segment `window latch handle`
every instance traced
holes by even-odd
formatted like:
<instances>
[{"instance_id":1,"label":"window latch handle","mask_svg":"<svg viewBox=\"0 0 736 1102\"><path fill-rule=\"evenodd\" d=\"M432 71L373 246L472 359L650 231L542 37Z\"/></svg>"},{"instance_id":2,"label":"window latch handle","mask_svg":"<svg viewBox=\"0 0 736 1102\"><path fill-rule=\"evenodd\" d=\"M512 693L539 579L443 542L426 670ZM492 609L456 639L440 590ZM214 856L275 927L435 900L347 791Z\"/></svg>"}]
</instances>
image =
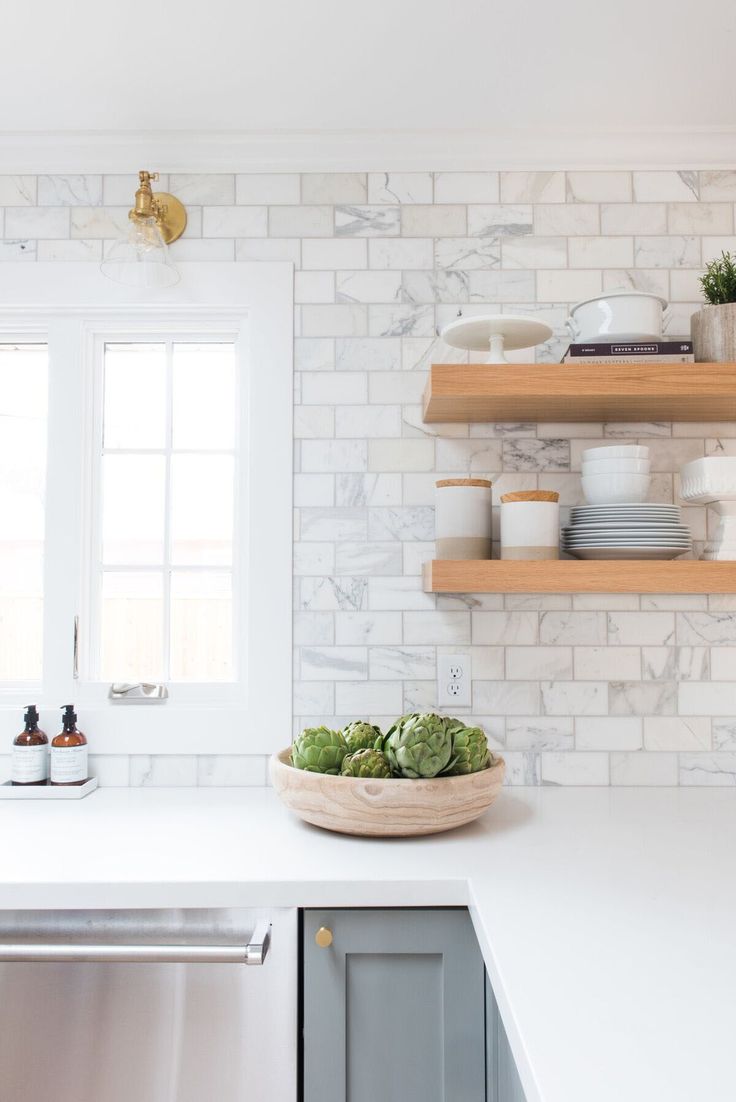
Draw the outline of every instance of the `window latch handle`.
<instances>
[{"instance_id":1,"label":"window latch handle","mask_svg":"<svg viewBox=\"0 0 736 1102\"><path fill-rule=\"evenodd\" d=\"M141 683L112 683L108 693L108 699L113 702L131 704L164 703L169 697L167 686L163 684Z\"/></svg>"},{"instance_id":2,"label":"window latch handle","mask_svg":"<svg viewBox=\"0 0 736 1102\"><path fill-rule=\"evenodd\" d=\"M79 616L75 614L73 629L73 678L78 681L79 675Z\"/></svg>"}]
</instances>

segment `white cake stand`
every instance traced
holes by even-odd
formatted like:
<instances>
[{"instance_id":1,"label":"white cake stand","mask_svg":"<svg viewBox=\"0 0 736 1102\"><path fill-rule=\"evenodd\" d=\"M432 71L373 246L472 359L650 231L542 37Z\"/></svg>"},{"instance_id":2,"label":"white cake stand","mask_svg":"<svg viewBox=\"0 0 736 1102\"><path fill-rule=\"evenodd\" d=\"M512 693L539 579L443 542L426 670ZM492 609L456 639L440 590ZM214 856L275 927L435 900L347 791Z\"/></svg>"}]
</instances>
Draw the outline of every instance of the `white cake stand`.
<instances>
[{"instance_id":1,"label":"white cake stand","mask_svg":"<svg viewBox=\"0 0 736 1102\"><path fill-rule=\"evenodd\" d=\"M489 357L487 362L491 364L502 364L510 362L504 357L504 350L513 350L535 346L549 339L553 334L553 330L546 324L532 317L509 315L483 315L457 318L443 328L441 335L446 343L452 347L472 351L489 351Z\"/></svg>"}]
</instances>

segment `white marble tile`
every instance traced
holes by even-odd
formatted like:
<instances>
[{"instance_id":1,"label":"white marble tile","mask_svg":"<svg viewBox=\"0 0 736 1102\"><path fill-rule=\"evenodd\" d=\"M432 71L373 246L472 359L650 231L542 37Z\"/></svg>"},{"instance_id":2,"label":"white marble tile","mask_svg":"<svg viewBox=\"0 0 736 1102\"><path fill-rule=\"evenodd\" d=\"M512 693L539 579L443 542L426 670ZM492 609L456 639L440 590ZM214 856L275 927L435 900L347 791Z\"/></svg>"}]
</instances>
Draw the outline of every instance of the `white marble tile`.
<instances>
[{"instance_id":1,"label":"white marble tile","mask_svg":"<svg viewBox=\"0 0 736 1102\"><path fill-rule=\"evenodd\" d=\"M520 269L503 270L497 269L470 271L468 275L469 300L494 303L532 303L535 298L535 280L533 271Z\"/></svg>"},{"instance_id":2,"label":"white marble tile","mask_svg":"<svg viewBox=\"0 0 736 1102\"><path fill-rule=\"evenodd\" d=\"M729 647L714 647L708 652L710 656L710 676L715 680L724 680L736 679L736 646ZM706 666L706 672L698 679L706 680L708 675ZM695 648L700 650L705 648Z\"/></svg>"},{"instance_id":3,"label":"white marble tile","mask_svg":"<svg viewBox=\"0 0 736 1102\"><path fill-rule=\"evenodd\" d=\"M335 618L332 612L322 612L302 611L296 610L293 615L293 640L295 646L310 645L323 646L332 645L336 642L335 633ZM350 640L347 642L363 642L363 640ZM341 643L346 641L340 639Z\"/></svg>"},{"instance_id":4,"label":"white marble tile","mask_svg":"<svg viewBox=\"0 0 736 1102\"><path fill-rule=\"evenodd\" d=\"M651 203L606 203L601 206L601 231L605 234L630 234L655 235L667 233L667 207L665 203Z\"/></svg>"},{"instance_id":5,"label":"white marble tile","mask_svg":"<svg viewBox=\"0 0 736 1102\"><path fill-rule=\"evenodd\" d=\"M640 750L642 743L642 720L637 717L580 716L575 719L575 746L577 750L620 751Z\"/></svg>"},{"instance_id":6,"label":"white marble tile","mask_svg":"<svg viewBox=\"0 0 736 1102\"><path fill-rule=\"evenodd\" d=\"M38 206L90 206L101 205L103 200L103 178L99 175L40 175L38 179Z\"/></svg>"},{"instance_id":7,"label":"white marble tile","mask_svg":"<svg viewBox=\"0 0 736 1102\"><path fill-rule=\"evenodd\" d=\"M335 504L339 506L354 507L399 505L402 499L402 475L397 473L349 473L336 475Z\"/></svg>"},{"instance_id":8,"label":"white marble tile","mask_svg":"<svg viewBox=\"0 0 736 1102\"><path fill-rule=\"evenodd\" d=\"M434 468L434 441L430 439L385 439L385 440L368 440L368 470L375 472L416 471L428 471Z\"/></svg>"},{"instance_id":9,"label":"white marble tile","mask_svg":"<svg viewBox=\"0 0 736 1102\"><path fill-rule=\"evenodd\" d=\"M235 255L235 243L230 239L217 239L187 238L185 237L176 242L171 248L172 259L175 263L189 261L193 262L232 261L236 259L244 259Z\"/></svg>"},{"instance_id":10,"label":"white marble tile","mask_svg":"<svg viewBox=\"0 0 736 1102\"><path fill-rule=\"evenodd\" d=\"M716 750L736 750L736 717L725 717L706 721L711 723L713 748ZM698 720L692 719L686 722L699 722Z\"/></svg>"},{"instance_id":11,"label":"white marble tile","mask_svg":"<svg viewBox=\"0 0 736 1102\"><path fill-rule=\"evenodd\" d=\"M293 565L293 572L295 576L307 576L331 574L335 572L335 548L333 543L299 542L294 546Z\"/></svg>"},{"instance_id":12,"label":"white marble tile","mask_svg":"<svg viewBox=\"0 0 736 1102\"><path fill-rule=\"evenodd\" d=\"M377 371L369 373L368 377L369 391L369 400L373 403L383 404L402 403L415 403L421 400L426 382L425 376L418 372L409 373L392 371L388 372Z\"/></svg>"},{"instance_id":13,"label":"white marble tile","mask_svg":"<svg viewBox=\"0 0 736 1102\"><path fill-rule=\"evenodd\" d=\"M540 235L557 236L595 235L601 232L601 219L599 206L594 203L577 203L571 204L552 203L534 205L533 212L535 233ZM611 231L604 229L606 233Z\"/></svg>"},{"instance_id":14,"label":"white marble tile","mask_svg":"<svg viewBox=\"0 0 736 1102\"><path fill-rule=\"evenodd\" d=\"M700 240L697 236L676 235L671 236L636 236L634 244L636 266L644 268L698 268L701 264L701 255Z\"/></svg>"},{"instance_id":15,"label":"white marble tile","mask_svg":"<svg viewBox=\"0 0 736 1102\"><path fill-rule=\"evenodd\" d=\"M264 205L250 207L221 205L223 206L203 206L202 237L226 238L235 237L266 237L268 228L267 209ZM293 236L292 234L282 235L280 236Z\"/></svg>"},{"instance_id":16,"label":"white marble tile","mask_svg":"<svg viewBox=\"0 0 736 1102\"><path fill-rule=\"evenodd\" d=\"M676 302L691 302L699 297L702 293L700 278L703 274L703 269L698 268L694 269L686 269L674 270L670 273L671 301Z\"/></svg>"},{"instance_id":17,"label":"white marble tile","mask_svg":"<svg viewBox=\"0 0 736 1102\"><path fill-rule=\"evenodd\" d=\"M339 337L367 335L368 322L367 307L362 304L341 304L332 305L309 305L301 308L302 320L302 337L330 336Z\"/></svg>"},{"instance_id":18,"label":"white marble tile","mask_svg":"<svg viewBox=\"0 0 736 1102\"><path fill-rule=\"evenodd\" d=\"M504 595L504 606L506 610L532 611L536 610L546 614L557 611L568 610L572 607L571 595L560 593L539 594L527 593L509 593ZM569 643L570 639L541 638L541 626L540 629L540 643ZM545 617L540 616L540 627Z\"/></svg>"},{"instance_id":19,"label":"white marble tile","mask_svg":"<svg viewBox=\"0 0 736 1102\"><path fill-rule=\"evenodd\" d=\"M297 205L300 200L300 176L295 173L248 173L235 176L235 201L240 205L264 204L269 205Z\"/></svg>"},{"instance_id":20,"label":"white marble tile","mask_svg":"<svg viewBox=\"0 0 736 1102\"><path fill-rule=\"evenodd\" d=\"M398 611L377 611L365 612L341 611L335 614L335 640L338 645L364 645L397 644L414 641L407 638L402 638L402 613Z\"/></svg>"},{"instance_id":21,"label":"white marble tile","mask_svg":"<svg viewBox=\"0 0 736 1102\"><path fill-rule=\"evenodd\" d=\"M541 767L540 755L533 752L509 752L504 754L504 759L506 763L505 786L519 785L524 786L535 786L541 783L540 771Z\"/></svg>"},{"instance_id":22,"label":"white marble tile","mask_svg":"<svg viewBox=\"0 0 736 1102\"><path fill-rule=\"evenodd\" d=\"M365 173L306 173L302 175L302 190L301 199L303 204L328 204L365 203L367 198L367 181Z\"/></svg>"},{"instance_id":23,"label":"white marble tile","mask_svg":"<svg viewBox=\"0 0 736 1102\"><path fill-rule=\"evenodd\" d=\"M698 200L699 184L697 172L656 170L652 171L633 171L633 194L636 202L677 201L695 202Z\"/></svg>"},{"instance_id":24,"label":"white marble tile","mask_svg":"<svg viewBox=\"0 0 736 1102\"><path fill-rule=\"evenodd\" d=\"M684 753L680 755L679 783L684 786L692 785L730 787L736 784L736 753Z\"/></svg>"},{"instance_id":25,"label":"white marble tile","mask_svg":"<svg viewBox=\"0 0 736 1102\"><path fill-rule=\"evenodd\" d=\"M603 646L607 640L607 623L605 614L600 611L546 611L541 614L539 622L540 642L544 644L587 646Z\"/></svg>"},{"instance_id":26,"label":"white marble tile","mask_svg":"<svg viewBox=\"0 0 736 1102\"><path fill-rule=\"evenodd\" d=\"M70 220L69 208L61 206L55 207L36 207L25 206L13 208L9 207L5 209L5 237L13 239L44 238L48 239L69 238Z\"/></svg>"},{"instance_id":27,"label":"white marble tile","mask_svg":"<svg viewBox=\"0 0 736 1102\"><path fill-rule=\"evenodd\" d=\"M571 268L625 268L634 264L633 238L625 236L608 236L592 237L578 236L570 239L568 243L569 264Z\"/></svg>"},{"instance_id":28,"label":"white marble tile","mask_svg":"<svg viewBox=\"0 0 736 1102\"><path fill-rule=\"evenodd\" d=\"M432 174L428 172L385 172L381 173L368 173L368 203L409 204L431 204L433 200L433 183Z\"/></svg>"},{"instance_id":29,"label":"white marble tile","mask_svg":"<svg viewBox=\"0 0 736 1102\"><path fill-rule=\"evenodd\" d=\"M400 541L411 540L430 541L434 539L434 509L426 506L400 506L387 508L372 508L369 512L369 540L396 540Z\"/></svg>"},{"instance_id":30,"label":"white marble tile","mask_svg":"<svg viewBox=\"0 0 736 1102\"><path fill-rule=\"evenodd\" d=\"M346 371L398 371L401 367L402 343L400 338L369 338L338 338L335 348L335 365L338 369Z\"/></svg>"},{"instance_id":31,"label":"white marble tile","mask_svg":"<svg viewBox=\"0 0 736 1102\"><path fill-rule=\"evenodd\" d=\"M711 747L711 719L704 717L696 717L684 718L673 716L662 717L658 716L650 716L643 719L644 731L644 745L646 750L659 752L664 751L676 752L699 751L709 751Z\"/></svg>"},{"instance_id":32,"label":"white marble tile","mask_svg":"<svg viewBox=\"0 0 736 1102\"><path fill-rule=\"evenodd\" d=\"M367 517L364 509L339 508L304 508L300 511L301 541L322 541L365 540L367 536Z\"/></svg>"},{"instance_id":33,"label":"white marble tile","mask_svg":"<svg viewBox=\"0 0 736 1102\"><path fill-rule=\"evenodd\" d=\"M231 174L171 174L169 178L169 190L187 207L193 204L204 205L232 205L236 202L235 193L235 177ZM239 197L237 202L242 203L246 201Z\"/></svg>"},{"instance_id":34,"label":"white marble tile","mask_svg":"<svg viewBox=\"0 0 736 1102\"><path fill-rule=\"evenodd\" d=\"M623 269L614 268L603 270L603 291L612 290L630 289L658 295L666 300L669 296L669 289L670 275L668 271L652 269L637 269L633 268Z\"/></svg>"},{"instance_id":35,"label":"white marble tile","mask_svg":"<svg viewBox=\"0 0 736 1102\"><path fill-rule=\"evenodd\" d=\"M510 717L506 723L505 746L509 751L553 751L574 750L573 717L552 717L532 716L530 717Z\"/></svg>"},{"instance_id":36,"label":"white marble tile","mask_svg":"<svg viewBox=\"0 0 736 1102\"><path fill-rule=\"evenodd\" d=\"M337 438L373 437L382 438L401 435L401 407L397 405L349 405L338 407L335 411L335 434Z\"/></svg>"},{"instance_id":37,"label":"white marble tile","mask_svg":"<svg viewBox=\"0 0 736 1102\"><path fill-rule=\"evenodd\" d=\"M35 261L37 257L37 250L38 242L27 239L11 240L7 239L0 242L0 260L12 262L21 261Z\"/></svg>"},{"instance_id":38,"label":"white marble tile","mask_svg":"<svg viewBox=\"0 0 736 1102\"><path fill-rule=\"evenodd\" d=\"M393 578L387 577L372 577L368 579L368 608L372 610L391 610L410 611L435 608L435 599L433 594L424 593L419 579L415 577L408 577L398 576Z\"/></svg>"},{"instance_id":39,"label":"white marble tile","mask_svg":"<svg viewBox=\"0 0 736 1102\"><path fill-rule=\"evenodd\" d=\"M302 267L307 270L362 269L367 266L367 242L363 239L345 239L321 238L313 239L305 238L302 242Z\"/></svg>"},{"instance_id":40,"label":"white marble tile","mask_svg":"<svg viewBox=\"0 0 736 1102\"><path fill-rule=\"evenodd\" d=\"M508 680L531 680L535 679L547 681L562 680L571 680L573 675L572 647L539 646L506 646L506 676Z\"/></svg>"},{"instance_id":41,"label":"white marble tile","mask_svg":"<svg viewBox=\"0 0 736 1102\"><path fill-rule=\"evenodd\" d=\"M469 273L454 270L422 271L404 272L401 284L401 296L403 301L409 303L466 303L469 299Z\"/></svg>"},{"instance_id":42,"label":"white marble tile","mask_svg":"<svg viewBox=\"0 0 736 1102\"><path fill-rule=\"evenodd\" d=\"M404 707L401 681L372 681L360 682L339 682L336 686L336 706L339 714L354 716L370 716L374 714L401 715Z\"/></svg>"},{"instance_id":43,"label":"white marble tile","mask_svg":"<svg viewBox=\"0 0 736 1102\"><path fill-rule=\"evenodd\" d=\"M565 268L568 263L567 239L563 237L551 237L530 236L505 238L502 242L502 267L507 268L521 268L525 269L546 268Z\"/></svg>"},{"instance_id":44,"label":"white marble tile","mask_svg":"<svg viewBox=\"0 0 736 1102\"><path fill-rule=\"evenodd\" d=\"M369 659L370 677L374 680L436 680L436 652L432 646L415 646L403 645L399 647L388 647L372 646L369 650Z\"/></svg>"},{"instance_id":45,"label":"white marble tile","mask_svg":"<svg viewBox=\"0 0 736 1102\"><path fill-rule=\"evenodd\" d=\"M302 469L306 472L358 472L366 470L368 450L366 442L359 440L315 440L304 441L302 448Z\"/></svg>"},{"instance_id":46,"label":"white marble tile","mask_svg":"<svg viewBox=\"0 0 736 1102\"><path fill-rule=\"evenodd\" d=\"M396 271L337 271L336 276L337 301L346 302L386 303L397 302L401 299L402 285L402 274Z\"/></svg>"},{"instance_id":47,"label":"white marble tile","mask_svg":"<svg viewBox=\"0 0 736 1102\"><path fill-rule=\"evenodd\" d=\"M294 407L294 440L307 439L321 439L334 436L335 416L334 408L330 406L301 406Z\"/></svg>"},{"instance_id":48,"label":"white marble tile","mask_svg":"<svg viewBox=\"0 0 736 1102\"><path fill-rule=\"evenodd\" d=\"M607 685L603 682L560 681L542 682L541 687L542 715L605 715L608 711Z\"/></svg>"},{"instance_id":49,"label":"white marble tile","mask_svg":"<svg viewBox=\"0 0 736 1102\"><path fill-rule=\"evenodd\" d=\"M643 682L635 681L618 681L609 683L609 711L611 715L638 715L642 716L653 715L674 715L676 711L677 697L677 685L669 682Z\"/></svg>"},{"instance_id":50,"label":"white marble tile","mask_svg":"<svg viewBox=\"0 0 736 1102\"><path fill-rule=\"evenodd\" d=\"M538 270L537 275L537 291L538 299L542 302L560 302L573 303L579 300L599 294L602 289L602 277L600 271L572 270L561 270Z\"/></svg>"},{"instance_id":51,"label":"white marble tile","mask_svg":"<svg viewBox=\"0 0 736 1102\"><path fill-rule=\"evenodd\" d=\"M334 647L302 647L300 653L301 681L338 681L363 679L368 677L368 652L366 647Z\"/></svg>"},{"instance_id":52,"label":"white marble tile","mask_svg":"<svg viewBox=\"0 0 736 1102\"><path fill-rule=\"evenodd\" d=\"M541 754L542 764L542 785L582 785L607 786L609 782L609 757L607 753L594 752L573 752L561 753L550 752Z\"/></svg>"},{"instance_id":53,"label":"white marble tile","mask_svg":"<svg viewBox=\"0 0 736 1102\"><path fill-rule=\"evenodd\" d=\"M368 595L368 579L359 577L329 577L304 578L300 579L300 609L311 611L335 611L339 610L358 611L365 608Z\"/></svg>"},{"instance_id":54,"label":"white marble tile","mask_svg":"<svg viewBox=\"0 0 736 1102\"><path fill-rule=\"evenodd\" d=\"M333 370L335 366L335 342L330 338L299 338L294 341L294 350L295 370L300 371L320 371Z\"/></svg>"},{"instance_id":55,"label":"white marble tile","mask_svg":"<svg viewBox=\"0 0 736 1102\"><path fill-rule=\"evenodd\" d=\"M409 270L431 269L433 265L434 245L432 238L377 238L367 239L368 253L368 264L371 269L384 270L388 269Z\"/></svg>"},{"instance_id":56,"label":"white marble tile","mask_svg":"<svg viewBox=\"0 0 736 1102\"><path fill-rule=\"evenodd\" d=\"M103 177L103 198L106 206L125 206L128 210L133 206L135 193L138 186L138 176L136 172L120 174L108 174ZM154 191L167 191L169 187L169 176L164 173L159 173L159 178L154 183Z\"/></svg>"},{"instance_id":57,"label":"white marble tile","mask_svg":"<svg viewBox=\"0 0 736 1102\"><path fill-rule=\"evenodd\" d=\"M271 239L261 238L240 238L235 241L235 259L241 261L290 261L298 268L301 263L301 241L297 238L275 238Z\"/></svg>"},{"instance_id":58,"label":"white marble tile","mask_svg":"<svg viewBox=\"0 0 736 1102\"><path fill-rule=\"evenodd\" d=\"M624 611L634 611L639 609L640 604L639 597L634 594L626 594L616 593L612 594L598 593L573 594L573 609L578 610Z\"/></svg>"},{"instance_id":59,"label":"white marble tile","mask_svg":"<svg viewBox=\"0 0 736 1102\"><path fill-rule=\"evenodd\" d=\"M401 214L399 206L363 205L351 205L335 207L335 234L343 237L352 236L356 237L395 236L401 232Z\"/></svg>"},{"instance_id":60,"label":"white marble tile","mask_svg":"<svg viewBox=\"0 0 736 1102\"><path fill-rule=\"evenodd\" d=\"M314 716L318 714L327 715L334 711L335 688L333 682L310 682L294 681L293 700L294 715L299 727L312 725L311 721L303 719L298 723L298 717Z\"/></svg>"},{"instance_id":61,"label":"white marble tile","mask_svg":"<svg viewBox=\"0 0 736 1102\"><path fill-rule=\"evenodd\" d=\"M502 461L504 471L522 472L527 471L568 471L570 466L570 448L569 441L559 438L537 439L511 439L502 440Z\"/></svg>"},{"instance_id":62,"label":"white marble tile","mask_svg":"<svg viewBox=\"0 0 736 1102\"><path fill-rule=\"evenodd\" d=\"M311 272L305 272L297 271L294 277L294 301L299 304L322 303L332 303L336 301L335 280L334 272L323 271Z\"/></svg>"},{"instance_id":63,"label":"white marble tile","mask_svg":"<svg viewBox=\"0 0 736 1102\"><path fill-rule=\"evenodd\" d=\"M434 202L439 203L453 203L476 204L496 203L499 199L499 176L497 172L470 172L440 172L435 174L434 183Z\"/></svg>"},{"instance_id":64,"label":"white marble tile","mask_svg":"<svg viewBox=\"0 0 736 1102\"><path fill-rule=\"evenodd\" d=\"M498 267L501 262L501 246L498 238L474 238L459 237L455 238L438 238L435 243L435 264L438 269L457 269L468 271Z\"/></svg>"},{"instance_id":65,"label":"white marble tile","mask_svg":"<svg viewBox=\"0 0 736 1102\"><path fill-rule=\"evenodd\" d=\"M484 204L468 206L468 235L494 238L521 237L533 234L533 207L528 204Z\"/></svg>"},{"instance_id":66,"label":"white marble tile","mask_svg":"<svg viewBox=\"0 0 736 1102\"><path fill-rule=\"evenodd\" d=\"M540 711L540 695L538 681L492 681L474 681L473 686L473 707L475 711L504 716L531 716L538 715Z\"/></svg>"},{"instance_id":67,"label":"white marble tile","mask_svg":"<svg viewBox=\"0 0 736 1102\"><path fill-rule=\"evenodd\" d=\"M736 201L736 170L727 170L700 171L700 198L704 201Z\"/></svg>"},{"instance_id":68,"label":"white marble tile","mask_svg":"<svg viewBox=\"0 0 736 1102\"><path fill-rule=\"evenodd\" d=\"M367 377L364 373L355 371L349 372L335 370L330 372L307 372L302 377L302 401L304 405L323 403L338 405L364 403L367 399Z\"/></svg>"},{"instance_id":69,"label":"white marble tile","mask_svg":"<svg viewBox=\"0 0 736 1102\"><path fill-rule=\"evenodd\" d=\"M628 202L632 196L632 186L631 173L623 171L572 171L567 173L567 202Z\"/></svg>"},{"instance_id":70,"label":"white marble tile","mask_svg":"<svg viewBox=\"0 0 736 1102\"><path fill-rule=\"evenodd\" d=\"M434 237L465 236L468 231L466 207L458 204L446 204L442 205L406 205L401 208L402 235L421 238Z\"/></svg>"},{"instance_id":71,"label":"white marble tile","mask_svg":"<svg viewBox=\"0 0 736 1102\"><path fill-rule=\"evenodd\" d=\"M374 305L369 307L369 335L375 337L386 337L431 336L435 332L434 311L430 304L403 304L399 305L391 304L389 305Z\"/></svg>"},{"instance_id":72,"label":"white marble tile","mask_svg":"<svg viewBox=\"0 0 736 1102\"><path fill-rule=\"evenodd\" d=\"M644 680L663 680L670 681L693 680L697 681L708 680L711 675L711 653L716 654L717 650L712 652L706 647L686 647L680 646L648 647L642 648L642 675ZM723 675L714 668L713 675L715 679L720 679ZM736 671L736 666L731 666L731 672Z\"/></svg>"},{"instance_id":73,"label":"white marble tile","mask_svg":"<svg viewBox=\"0 0 736 1102\"><path fill-rule=\"evenodd\" d=\"M678 784L678 762L677 755L664 753L650 754L640 751L632 753L620 752L612 752L610 757L611 785L669 786Z\"/></svg>"},{"instance_id":74,"label":"white marble tile","mask_svg":"<svg viewBox=\"0 0 736 1102\"><path fill-rule=\"evenodd\" d=\"M100 787L128 787L130 780L130 756L125 754L110 755L102 754L90 754L89 761L89 776L97 778Z\"/></svg>"},{"instance_id":75,"label":"white marble tile","mask_svg":"<svg viewBox=\"0 0 736 1102\"><path fill-rule=\"evenodd\" d=\"M671 234L732 234L734 227L734 217L733 202L717 203L701 202L696 204L690 203L672 203L668 205L668 229Z\"/></svg>"},{"instance_id":76,"label":"white marble tile","mask_svg":"<svg viewBox=\"0 0 736 1102\"><path fill-rule=\"evenodd\" d=\"M244 755L200 755L197 760L198 767L197 780L198 786L205 787L260 787L266 784L266 777L268 758L263 755Z\"/></svg>"},{"instance_id":77,"label":"white marble tile","mask_svg":"<svg viewBox=\"0 0 736 1102\"><path fill-rule=\"evenodd\" d=\"M736 644L736 612L725 611L723 612L683 612L677 614L677 641L680 645L726 647Z\"/></svg>"},{"instance_id":78,"label":"white marble tile","mask_svg":"<svg viewBox=\"0 0 736 1102\"><path fill-rule=\"evenodd\" d=\"M135 755L130 757L130 787L192 787L197 785L197 757L193 755Z\"/></svg>"},{"instance_id":79,"label":"white marble tile","mask_svg":"<svg viewBox=\"0 0 736 1102\"><path fill-rule=\"evenodd\" d=\"M608 633L609 643L614 645L643 646L670 646L675 640L675 614L671 612L621 612L613 611L608 613Z\"/></svg>"},{"instance_id":80,"label":"white marble tile","mask_svg":"<svg viewBox=\"0 0 736 1102\"><path fill-rule=\"evenodd\" d=\"M0 175L0 207L33 206L37 203L37 177L32 175Z\"/></svg>"},{"instance_id":81,"label":"white marble tile","mask_svg":"<svg viewBox=\"0 0 736 1102\"><path fill-rule=\"evenodd\" d=\"M272 237L283 237L287 238L302 237L308 238L323 237L331 237L334 230L334 216L332 206L326 205L303 206L275 205L268 208L268 235ZM260 207L244 207L236 209L247 210L260 210ZM241 236L251 236L245 233Z\"/></svg>"},{"instance_id":82,"label":"white marble tile","mask_svg":"<svg viewBox=\"0 0 736 1102\"><path fill-rule=\"evenodd\" d=\"M507 203L524 203L565 202L565 175L561 172L543 172L513 171L511 172L502 172L500 176L500 191L501 201Z\"/></svg>"},{"instance_id":83,"label":"white marble tile","mask_svg":"<svg viewBox=\"0 0 736 1102\"><path fill-rule=\"evenodd\" d=\"M641 653L638 647L577 646L574 652L574 678L579 681L594 680L638 680L641 676Z\"/></svg>"}]
</instances>

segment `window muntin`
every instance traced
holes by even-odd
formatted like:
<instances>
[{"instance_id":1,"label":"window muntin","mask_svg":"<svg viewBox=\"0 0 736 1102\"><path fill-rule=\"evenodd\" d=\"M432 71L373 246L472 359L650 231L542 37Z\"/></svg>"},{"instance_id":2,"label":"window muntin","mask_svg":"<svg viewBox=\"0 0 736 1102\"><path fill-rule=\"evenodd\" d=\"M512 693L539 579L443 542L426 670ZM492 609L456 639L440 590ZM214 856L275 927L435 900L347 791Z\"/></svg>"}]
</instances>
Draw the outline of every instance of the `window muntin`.
<instances>
[{"instance_id":1,"label":"window muntin","mask_svg":"<svg viewBox=\"0 0 736 1102\"><path fill-rule=\"evenodd\" d=\"M89 674L92 680L158 680L202 683L233 681L236 677L234 597L237 583L237 392L235 339L215 335L207 340L177 339L130 341L108 338L99 342L102 378L101 422L94 462L98 491L92 501L97 538L93 540L94 590L91 603L93 627Z\"/></svg>"},{"instance_id":2,"label":"window muntin","mask_svg":"<svg viewBox=\"0 0 736 1102\"><path fill-rule=\"evenodd\" d=\"M43 659L43 589L48 382L48 349L45 343L0 343L0 684L41 680Z\"/></svg>"}]
</instances>

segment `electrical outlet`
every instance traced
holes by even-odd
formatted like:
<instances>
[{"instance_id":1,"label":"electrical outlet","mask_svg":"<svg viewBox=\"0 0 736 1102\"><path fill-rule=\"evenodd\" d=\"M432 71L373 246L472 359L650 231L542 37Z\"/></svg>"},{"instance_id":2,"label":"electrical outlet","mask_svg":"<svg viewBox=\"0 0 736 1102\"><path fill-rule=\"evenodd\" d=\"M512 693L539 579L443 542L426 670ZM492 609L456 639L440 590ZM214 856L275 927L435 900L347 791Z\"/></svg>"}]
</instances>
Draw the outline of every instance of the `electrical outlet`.
<instances>
[{"instance_id":1,"label":"electrical outlet","mask_svg":"<svg viewBox=\"0 0 736 1102\"><path fill-rule=\"evenodd\" d=\"M471 663L470 656L466 654L439 654L437 658L438 684L438 707L442 708L459 707L471 707Z\"/></svg>"}]
</instances>

